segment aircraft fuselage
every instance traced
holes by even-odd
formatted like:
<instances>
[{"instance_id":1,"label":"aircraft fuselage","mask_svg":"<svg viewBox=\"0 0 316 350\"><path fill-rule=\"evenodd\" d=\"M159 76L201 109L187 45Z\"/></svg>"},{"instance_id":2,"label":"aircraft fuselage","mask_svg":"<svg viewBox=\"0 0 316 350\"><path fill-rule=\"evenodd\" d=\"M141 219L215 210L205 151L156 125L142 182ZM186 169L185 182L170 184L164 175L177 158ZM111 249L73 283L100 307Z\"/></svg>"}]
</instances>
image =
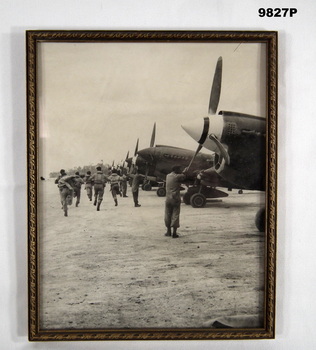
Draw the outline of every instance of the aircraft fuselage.
<instances>
[{"instance_id":1,"label":"aircraft fuselage","mask_svg":"<svg viewBox=\"0 0 316 350\"><path fill-rule=\"evenodd\" d=\"M195 153L194 151L176 147L168 146L162 146L158 145L159 146L144 149L138 152L138 156L136 164L139 167L145 167L144 161L149 166L150 172L154 174L164 180L167 174L171 172L174 165L178 165L182 167L183 171L188 166ZM200 153L195 159L190 168L191 171L189 172L188 177L194 180L197 172L210 168L214 165L214 156L210 154Z\"/></svg>"}]
</instances>

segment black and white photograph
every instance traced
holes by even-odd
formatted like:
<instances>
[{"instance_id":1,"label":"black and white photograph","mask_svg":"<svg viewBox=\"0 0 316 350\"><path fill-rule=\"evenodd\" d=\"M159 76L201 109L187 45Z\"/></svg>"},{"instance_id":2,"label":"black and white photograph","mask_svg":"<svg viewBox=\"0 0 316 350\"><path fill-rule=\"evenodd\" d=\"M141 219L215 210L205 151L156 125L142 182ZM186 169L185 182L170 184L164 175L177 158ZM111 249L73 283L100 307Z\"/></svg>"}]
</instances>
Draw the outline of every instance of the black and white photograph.
<instances>
[{"instance_id":1,"label":"black and white photograph","mask_svg":"<svg viewBox=\"0 0 316 350\"><path fill-rule=\"evenodd\" d=\"M37 193L30 197L30 306L36 300L35 312L31 306L30 339L60 336L61 332L76 340L77 332L87 337L129 339L147 334L148 338L190 339L273 337L273 274L275 227L275 137L276 119L273 74L276 56L276 32L250 33L165 33L162 40L159 33L94 33L29 31L28 36L28 111L30 120L35 116L34 129L29 129L29 152L36 150L35 158L29 157L30 193ZM31 48L32 40L36 42L35 55Z\"/></svg>"},{"instance_id":2,"label":"black and white photograph","mask_svg":"<svg viewBox=\"0 0 316 350\"><path fill-rule=\"evenodd\" d=\"M314 159L316 78L315 1L203 0L198 1L176 0L67 0L11 0L1 2L1 88L0 149L1 179L0 290L0 348L14 350L278 350L316 349L316 339L313 330L316 311L315 222L316 192L311 179L316 170Z\"/></svg>"}]
</instances>

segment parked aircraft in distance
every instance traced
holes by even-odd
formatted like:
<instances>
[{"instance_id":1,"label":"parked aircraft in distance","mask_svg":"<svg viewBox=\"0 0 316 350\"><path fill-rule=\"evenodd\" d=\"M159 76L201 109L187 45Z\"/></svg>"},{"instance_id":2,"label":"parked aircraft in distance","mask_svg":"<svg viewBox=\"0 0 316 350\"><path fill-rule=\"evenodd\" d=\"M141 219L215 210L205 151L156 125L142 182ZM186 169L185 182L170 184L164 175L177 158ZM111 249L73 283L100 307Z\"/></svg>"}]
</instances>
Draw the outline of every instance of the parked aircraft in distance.
<instances>
[{"instance_id":1,"label":"parked aircraft in distance","mask_svg":"<svg viewBox=\"0 0 316 350\"><path fill-rule=\"evenodd\" d=\"M176 164L180 166L184 169L187 168L195 153L194 151L173 146L159 145L154 146L155 140L156 124L154 124L150 145L150 147L140 150L138 150L138 140L135 148L134 157L126 160L132 173L133 166L137 166L139 172L145 176L143 187L144 190L151 190L151 183L156 182L161 183L157 191L157 195L162 197L166 195L165 186L166 175L172 171L172 167ZM189 204L192 195L200 190L200 186L196 186L197 178L197 174L204 170L208 169L214 165L214 155L212 154L199 153L194 159L189 171L187 173L187 179L183 184L187 186L188 190L184 196L184 203ZM203 190L204 195L208 198L213 198L226 197L228 194L213 187L211 188L204 185Z\"/></svg>"},{"instance_id":2,"label":"parked aircraft in distance","mask_svg":"<svg viewBox=\"0 0 316 350\"><path fill-rule=\"evenodd\" d=\"M229 189L233 188L232 184L222 179L217 176L209 175L208 172L214 165L217 157L211 154L200 153L195 156L195 152L187 149L170 146L159 145L138 151L138 154L143 164L142 174L146 172L145 167L146 167L145 162L149 168L149 173L153 174L161 181L165 181L166 175L172 171L172 167L176 164L180 166L183 170L187 168L187 179L182 183L188 187L186 192L183 197L184 204L190 204L194 207L201 207L200 196L197 194L203 194L203 198L213 198L228 197L227 193L217 189L216 187L225 187ZM157 191L158 196L165 196L166 193L163 185ZM194 159L188 170L188 164L194 157Z\"/></svg>"},{"instance_id":3,"label":"parked aircraft in distance","mask_svg":"<svg viewBox=\"0 0 316 350\"><path fill-rule=\"evenodd\" d=\"M138 151L138 154L142 160L145 160L149 169L149 173L153 174L162 181L165 181L166 175L172 171L172 167L176 164L180 166L184 169L187 167L195 152L187 149L171 146L157 145L157 146L148 148ZM183 184L189 187L188 192L196 182L198 173L211 167L214 161L214 156L210 154L199 153L195 158L192 165L191 170L187 172L187 178ZM210 198L226 197L228 195L224 192L214 188L210 189L204 194ZM165 187L161 186L157 191L158 196L166 196ZM190 200L187 192L184 196L184 200L187 205Z\"/></svg>"}]
</instances>

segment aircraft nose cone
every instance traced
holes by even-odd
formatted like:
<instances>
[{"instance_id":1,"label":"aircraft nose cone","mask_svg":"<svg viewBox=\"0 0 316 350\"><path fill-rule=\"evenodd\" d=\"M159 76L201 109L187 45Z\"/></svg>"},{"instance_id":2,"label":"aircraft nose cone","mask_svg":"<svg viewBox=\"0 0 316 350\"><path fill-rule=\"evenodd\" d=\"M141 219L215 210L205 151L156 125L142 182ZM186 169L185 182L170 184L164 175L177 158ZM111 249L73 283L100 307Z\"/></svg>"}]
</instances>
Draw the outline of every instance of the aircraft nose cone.
<instances>
[{"instance_id":1,"label":"aircraft nose cone","mask_svg":"<svg viewBox=\"0 0 316 350\"><path fill-rule=\"evenodd\" d=\"M147 161L149 161L151 159L152 151L149 149L144 149L142 150L141 150L137 152L138 156L139 156L143 159Z\"/></svg>"},{"instance_id":2,"label":"aircraft nose cone","mask_svg":"<svg viewBox=\"0 0 316 350\"><path fill-rule=\"evenodd\" d=\"M137 152L137 155L143 157L144 157L149 153L145 150L141 150Z\"/></svg>"},{"instance_id":3,"label":"aircraft nose cone","mask_svg":"<svg viewBox=\"0 0 316 350\"><path fill-rule=\"evenodd\" d=\"M195 119L197 120L193 120L193 121L181 126L194 140L200 143L202 137L205 132L205 123L203 123L203 119Z\"/></svg>"}]
</instances>

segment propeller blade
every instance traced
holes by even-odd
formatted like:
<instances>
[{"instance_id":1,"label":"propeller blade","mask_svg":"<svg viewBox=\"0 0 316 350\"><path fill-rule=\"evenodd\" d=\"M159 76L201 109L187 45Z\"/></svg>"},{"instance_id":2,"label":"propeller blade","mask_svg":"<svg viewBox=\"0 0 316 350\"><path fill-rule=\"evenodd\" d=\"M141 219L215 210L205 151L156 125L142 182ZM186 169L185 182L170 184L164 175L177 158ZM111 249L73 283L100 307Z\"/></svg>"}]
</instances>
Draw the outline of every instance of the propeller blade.
<instances>
[{"instance_id":1,"label":"propeller blade","mask_svg":"<svg viewBox=\"0 0 316 350\"><path fill-rule=\"evenodd\" d=\"M128 150L126 157L122 162L122 167L124 168L125 167L125 163L128 159L129 155L129 151Z\"/></svg>"},{"instance_id":2,"label":"propeller blade","mask_svg":"<svg viewBox=\"0 0 316 350\"><path fill-rule=\"evenodd\" d=\"M129 168L129 174L132 174L134 170L134 165L133 162Z\"/></svg>"},{"instance_id":3,"label":"propeller blade","mask_svg":"<svg viewBox=\"0 0 316 350\"><path fill-rule=\"evenodd\" d=\"M209 107L209 114L213 114L212 115L216 114L217 108L219 103L221 90L222 72L222 57L219 57L217 63L214 75L212 87L210 96Z\"/></svg>"},{"instance_id":4,"label":"propeller blade","mask_svg":"<svg viewBox=\"0 0 316 350\"><path fill-rule=\"evenodd\" d=\"M130 174L132 174L137 166L137 161L138 155L136 154L132 159L132 160L130 168Z\"/></svg>"},{"instance_id":5,"label":"propeller blade","mask_svg":"<svg viewBox=\"0 0 316 350\"><path fill-rule=\"evenodd\" d=\"M190 168L192 164L198 153L199 153L203 146L200 144L199 144L197 149L194 155L191 160L189 165L186 170L188 171Z\"/></svg>"},{"instance_id":6,"label":"propeller blade","mask_svg":"<svg viewBox=\"0 0 316 350\"><path fill-rule=\"evenodd\" d=\"M154 147L155 141L156 127L156 123L154 123L154 125L151 138L150 147Z\"/></svg>"},{"instance_id":7,"label":"propeller blade","mask_svg":"<svg viewBox=\"0 0 316 350\"><path fill-rule=\"evenodd\" d=\"M135 149L134 155L135 157L138 151L139 138L138 140L137 138L137 141Z\"/></svg>"},{"instance_id":8,"label":"propeller blade","mask_svg":"<svg viewBox=\"0 0 316 350\"><path fill-rule=\"evenodd\" d=\"M230 159L229 155L227 151L223 145L217 138L214 134L212 134L208 137L215 143L218 148L220 152L220 153L224 159L226 164L229 165L230 163Z\"/></svg>"}]
</instances>

